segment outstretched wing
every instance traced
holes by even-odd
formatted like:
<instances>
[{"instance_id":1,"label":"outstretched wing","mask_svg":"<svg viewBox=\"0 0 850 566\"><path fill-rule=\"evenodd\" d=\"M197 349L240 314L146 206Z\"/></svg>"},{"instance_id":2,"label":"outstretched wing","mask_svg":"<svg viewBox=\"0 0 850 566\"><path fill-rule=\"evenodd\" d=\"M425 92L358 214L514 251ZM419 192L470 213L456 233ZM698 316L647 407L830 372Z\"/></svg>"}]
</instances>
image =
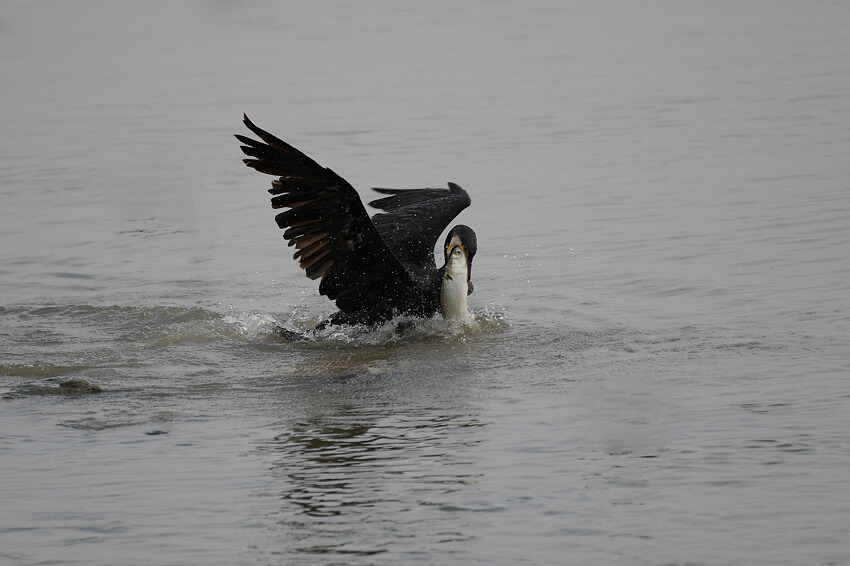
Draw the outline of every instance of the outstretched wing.
<instances>
[{"instance_id":1,"label":"outstretched wing","mask_svg":"<svg viewBox=\"0 0 850 566\"><path fill-rule=\"evenodd\" d=\"M372 201L369 205L384 211L373 216L372 220L380 235L401 262L414 265L418 268L434 267L434 248L441 234L461 211L470 205L471 200L467 193L458 184L448 183L448 189L397 189L375 188L378 193L393 195Z\"/></svg>"},{"instance_id":2,"label":"outstretched wing","mask_svg":"<svg viewBox=\"0 0 850 566\"><path fill-rule=\"evenodd\" d=\"M244 124L263 141L259 141L240 135L235 136L242 144L241 149L249 158L244 163L260 172L279 177L271 182L272 208L288 208L274 217L279 227L285 230L283 237L297 250L293 256L311 279L321 278L319 292L332 299L343 312L351 312L399 307L393 302L399 298L396 289L408 289L416 285L410 274L393 254L382 239L354 188L332 170L323 167L290 145L259 128L244 115Z\"/></svg>"}]
</instances>

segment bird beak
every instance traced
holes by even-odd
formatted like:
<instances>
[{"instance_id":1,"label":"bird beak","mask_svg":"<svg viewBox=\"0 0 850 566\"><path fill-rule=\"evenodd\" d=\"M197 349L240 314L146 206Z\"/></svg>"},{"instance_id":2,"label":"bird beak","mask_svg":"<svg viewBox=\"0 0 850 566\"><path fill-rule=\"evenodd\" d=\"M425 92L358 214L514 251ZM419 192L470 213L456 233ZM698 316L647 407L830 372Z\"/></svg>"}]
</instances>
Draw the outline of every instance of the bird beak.
<instances>
[{"instance_id":1,"label":"bird beak","mask_svg":"<svg viewBox=\"0 0 850 566\"><path fill-rule=\"evenodd\" d=\"M464 256L467 264L467 281L470 285L471 289L471 259L468 248L462 241L458 235L454 235L448 246L446 253L447 257L450 256L455 247L459 247L464 252Z\"/></svg>"},{"instance_id":2,"label":"bird beak","mask_svg":"<svg viewBox=\"0 0 850 566\"><path fill-rule=\"evenodd\" d=\"M455 247L459 247L464 252L468 262L469 253L468 248L464 245L459 236L455 235L450 242L447 251L447 255L450 255Z\"/></svg>"}]
</instances>

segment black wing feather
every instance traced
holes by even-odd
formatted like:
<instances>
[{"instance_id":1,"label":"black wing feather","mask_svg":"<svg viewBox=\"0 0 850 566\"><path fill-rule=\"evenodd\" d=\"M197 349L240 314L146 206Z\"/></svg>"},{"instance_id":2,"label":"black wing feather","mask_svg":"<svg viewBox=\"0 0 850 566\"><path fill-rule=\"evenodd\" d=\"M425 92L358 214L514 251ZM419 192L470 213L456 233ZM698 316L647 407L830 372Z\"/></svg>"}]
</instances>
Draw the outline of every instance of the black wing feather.
<instances>
[{"instance_id":1,"label":"black wing feather","mask_svg":"<svg viewBox=\"0 0 850 566\"><path fill-rule=\"evenodd\" d=\"M382 238L400 261L420 269L434 268L434 258L433 251L441 234L458 214L470 205L471 200L465 190L455 183L448 183L448 189L396 189L378 188L372 189L380 193L392 195L372 201L369 205L384 211L373 216L372 220Z\"/></svg>"},{"instance_id":2,"label":"black wing feather","mask_svg":"<svg viewBox=\"0 0 850 566\"><path fill-rule=\"evenodd\" d=\"M382 311L389 309L401 309L420 284L392 253L374 225L356 191L350 184L330 169L323 167L290 145L256 126L244 115L244 123L262 142L240 135L235 135L242 144L241 149L249 158L244 163L260 172L280 177L272 182L272 208L288 208L276 216L278 226L285 230L283 237L297 250L294 255L310 279L321 278L320 293L332 299L343 312Z\"/></svg>"}]
</instances>

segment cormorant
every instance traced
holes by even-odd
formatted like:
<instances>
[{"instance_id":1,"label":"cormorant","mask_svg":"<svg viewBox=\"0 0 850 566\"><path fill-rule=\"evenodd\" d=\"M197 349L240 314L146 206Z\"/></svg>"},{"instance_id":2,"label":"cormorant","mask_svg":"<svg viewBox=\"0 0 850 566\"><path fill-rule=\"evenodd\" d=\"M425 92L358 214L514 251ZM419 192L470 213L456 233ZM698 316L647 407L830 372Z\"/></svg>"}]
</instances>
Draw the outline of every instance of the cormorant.
<instances>
[{"instance_id":1,"label":"cormorant","mask_svg":"<svg viewBox=\"0 0 850 566\"><path fill-rule=\"evenodd\" d=\"M244 115L243 122L261 141L237 134L242 150L250 159L242 159L247 166L276 177L269 191L273 209L288 208L274 217L285 238L297 250L293 256L311 279L320 279L319 292L336 302L339 311L322 324L379 324L399 315L429 318L439 311L445 318L468 320L467 295L472 292L471 265L478 246L474 230L464 225L454 226L448 234L444 246L445 265L437 269L433 251L440 235L452 220L471 203L470 196L458 185L450 182L447 189L373 189L386 196L368 203L381 211L370 218L358 194L350 184L329 168L324 168L292 146L256 126Z\"/></svg>"}]
</instances>

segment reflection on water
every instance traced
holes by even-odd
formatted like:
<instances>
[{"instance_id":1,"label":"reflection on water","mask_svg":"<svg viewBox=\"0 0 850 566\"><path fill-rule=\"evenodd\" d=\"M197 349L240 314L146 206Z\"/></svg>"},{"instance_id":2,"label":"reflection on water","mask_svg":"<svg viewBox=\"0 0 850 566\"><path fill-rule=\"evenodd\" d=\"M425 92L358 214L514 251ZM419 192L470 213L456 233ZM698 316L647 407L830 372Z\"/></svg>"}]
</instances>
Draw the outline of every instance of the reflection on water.
<instances>
[{"instance_id":1,"label":"reflection on water","mask_svg":"<svg viewBox=\"0 0 850 566\"><path fill-rule=\"evenodd\" d=\"M270 474L280 483L280 509L273 514L289 552L316 554L367 555L404 551L416 552L467 540L474 536L463 528L464 521L459 519L460 503L474 498L478 473L468 450L481 441L477 431L482 425L476 418L462 413L424 411L420 413L393 414L394 405L388 398L379 413L375 407L341 400L359 388L343 379L323 385L336 392L330 395L318 390L316 401L330 402L329 406L317 403L314 408L318 413L287 424L286 430L258 448L270 465ZM451 524L444 522L449 513L453 518Z\"/></svg>"}]
</instances>

